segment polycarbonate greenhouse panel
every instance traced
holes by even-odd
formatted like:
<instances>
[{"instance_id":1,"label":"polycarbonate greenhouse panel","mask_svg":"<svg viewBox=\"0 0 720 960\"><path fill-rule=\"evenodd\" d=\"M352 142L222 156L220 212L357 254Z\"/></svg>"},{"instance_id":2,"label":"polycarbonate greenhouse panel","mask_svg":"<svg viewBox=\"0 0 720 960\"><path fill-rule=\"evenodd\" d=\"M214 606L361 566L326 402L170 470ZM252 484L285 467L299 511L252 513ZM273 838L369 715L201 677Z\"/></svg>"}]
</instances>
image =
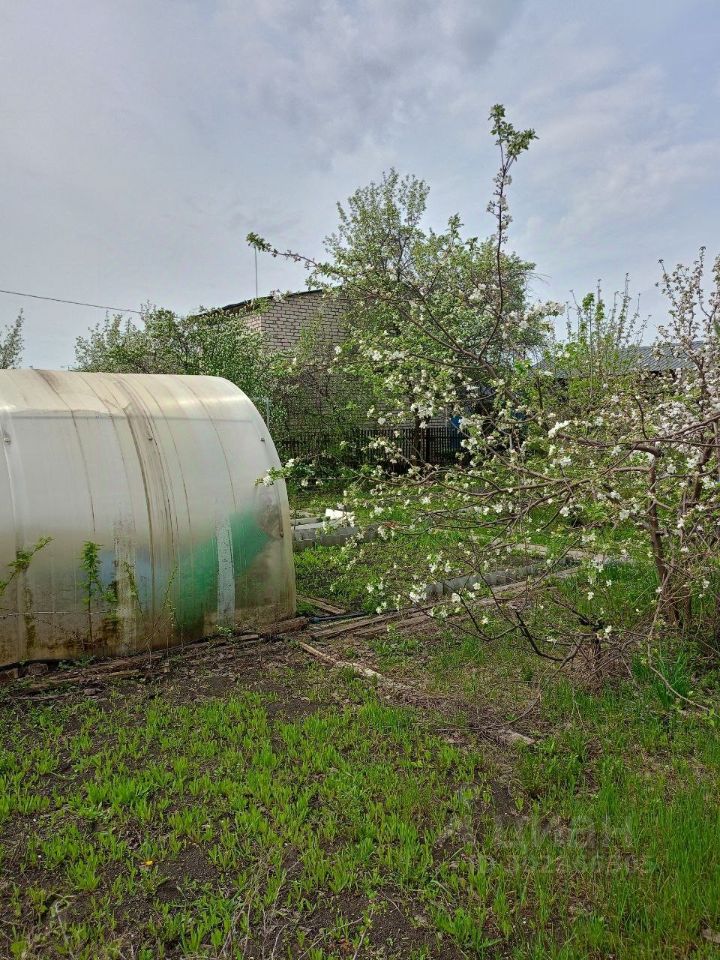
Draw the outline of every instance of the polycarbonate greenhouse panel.
<instances>
[{"instance_id":1,"label":"polycarbonate greenhouse panel","mask_svg":"<svg viewBox=\"0 0 720 960\"><path fill-rule=\"evenodd\" d=\"M250 400L233 383L212 377L3 370L0 374L0 422L3 462L0 466L0 633L0 666L28 660L119 654L169 646L209 634L221 627L254 627L294 615L295 588L288 504L284 482L257 483L279 461L267 428ZM46 537L51 539L29 556Z\"/></svg>"}]
</instances>

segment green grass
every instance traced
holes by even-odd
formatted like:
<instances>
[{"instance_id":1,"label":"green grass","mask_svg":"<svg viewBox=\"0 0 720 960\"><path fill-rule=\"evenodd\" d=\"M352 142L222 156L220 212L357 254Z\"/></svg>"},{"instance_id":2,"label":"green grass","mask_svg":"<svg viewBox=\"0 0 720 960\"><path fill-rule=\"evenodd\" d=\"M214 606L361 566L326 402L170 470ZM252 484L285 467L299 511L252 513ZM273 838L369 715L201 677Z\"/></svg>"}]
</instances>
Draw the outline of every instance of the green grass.
<instances>
[{"instance_id":1,"label":"green grass","mask_svg":"<svg viewBox=\"0 0 720 960\"><path fill-rule=\"evenodd\" d=\"M374 611L378 604L378 593L368 591L368 585L376 585L383 580L385 595L403 592L414 573L428 566L430 557L443 550L452 561L451 570L437 572L435 580L461 572L468 561L462 554L463 532L458 530L429 529L422 525L414 529L407 529L413 514L407 509L397 506L378 519L367 509L356 512L359 528L379 521L396 524L387 538L349 545L345 548L315 546L296 554L295 563L299 593L311 596L332 598L347 609ZM294 494L293 505L296 509L315 510L321 515L327 506L335 508L342 502L342 491L321 490Z\"/></svg>"},{"instance_id":2,"label":"green grass","mask_svg":"<svg viewBox=\"0 0 720 960\"><path fill-rule=\"evenodd\" d=\"M178 668L151 687L128 683L95 702L80 690L49 706L0 701L0 957L153 960L216 958L224 960L457 960L503 957L519 960L662 960L719 958L720 908L720 738L713 718L688 712L638 656L631 673L593 692L578 673L563 676L508 634L491 642L444 628L435 635L410 635L393 626L359 651L340 649L348 659L370 656L384 672L440 695L437 713L389 703L349 673L328 670L276 644L260 654L257 677L238 662ZM438 534L420 531L351 552L321 546L296 555L299 591L353 608L375 606L367 585L438 548ZM583 611L590 588L609 623L627 624L643 616L654 590L651 570L638 562L610 569L591 583L584 574L557 587ZM666 643L655 662L675 689L720 709L720 672L701 667L693 648ZM468 724L490 708L502 723L538 701L521 727L537 741L530 749L501 747L478 738ZM529 611L529 623L558 618L558 608ZM272 669L277 656L287 656L287 665Z\"/></svg>"},{"instance_id":3,"label":"green grass","mask_svg":"<svg viewBox=\"0 0 720 960\"><path fill-rule=\"evenodd\" d=\"M514 815L494 824L478 853L492 863L493 904L474 916L462 899L471 884L467 876L447 882L458 896L457 914L438 925L472 956L493 954L471 935L487 937L495 935L497 948L514 957L717 957L720 926L720 740L715 724L680 709L682 704L636 654L632 678L593 694L557 675L516 638L490 643L475 636L446 631L430 643L391 629L369 642L379 665L458 700L489 705L507 715L519 712L540 693L543 701L534 721L539 746L524 753L507 774ZM558 594L583 614L600 616L618 632L643 621L654 604L656 580L651 564L638 557L626 565L613 564L597 576L584 572L558 584ZM317 596L334 584L336 595L361 604L367 582L384 576L404 546L404 536L391 545L373 543L350 569L346 557L337 547L309 553L299 561L299 576ZM688 641L684 646L668 641L655 651L655 665L678 693L698 697L717 714L720 703L719 675ZM526 620L540 632L554 631L567 614L559 606L530 611ZM623 543L623 531L615 531L599 543Z\"/></svg>"},{"instance_id":4,"label":"green grass","mask_svg":"<svg viewBox=\"0 0 720 960\"><path fill-rule=\"evenodd\" d=\"M395 896L441 921L450 906L439 882L443 861L434 851L448 824L471 818L489 801L480 758L425 735L409 712L381 705L359 688L352 707L314 712L301 720L269 719L267 704L257 695L244 694L191 706L149 705L102 710L82 700L66 711L35 710L27 719L28 731L14 736L0 755L4 859L8 907L4 918L10 950L18 955L92 957L126 956L131 946L143 956L216 956L230 944L228 956L252 956L288 926L282 956L298 956L314 936L314 957L330 957L359 933L340 912L328 929L311 932L316 903L352 895L372 914L379 891L391 886Z\"/></svg>"},{"instance_id":5,"label":"green grass","mask_svg":"<svg viewBox=\"0 0 720 960\"><path fill-rule=\"evenodd\" d=\"M425 584L468 573L503 567L512 562L513 555L504 550L494 553L486 547L500 529L479 526L477 518L464 522L462 513L453 515L452 506L463 507L462 501L433 488L430 492L435 499L432 508L442 512L422 518L417 506L398 503L378 517L365 507L356 512L359 528L382 520L387 532L385 539L348 545L344 548L316 546L296 554L295 563L299 593L309 596L331 598L346 609L374 611L384 597L392 608L398 597L402 605L407 604L407 591L416 576ZM651 563L630 536L630 528L621 526L613 529L591 529L594 536L593 551L618 555L623 548L628 548L633 562L628 568L616 563L589 583L585 577L582 590L573 582L561 587L580 609L591 609L583 599L590 588L606 600L603 613L610 622L631 623L655 601L656 573ZM527 539L531 543L548 548L554 556L562 555L567 548L580 546L582 537L590 529L573 527L548 509L534 514L535 528ZM336 508L344 502L341 488L293 491L292 504L295 509L315 511L321 516L327 506ZM521 550L515 558L518 563L528 563ZM608 578L613 589L607 589ZM599 609L596 601L591 608Z\"/></svg>"},{"instance_id":6,"label":"green grass","mask_svg":"<svg viewBox=\"0 0 720 960\"><path fill-rule=\"evenodd\" d=\"M184 705L119 697L102 708L80 697L68 707L31 709L0 752L3 955L35 957L262 957L277 943L276 956L317 958L367 957L465 957L576 958L615 956L642 959L719 955L702 931L720 929L720 741L712 725L665 709L651 686L622 686L594 696L563 681L546 686L539 746L495 759L485 750L447 743L418 712L382 704L357 679L335 677L344 707L316 687L304 716L285 715L273 696L246 692Z\"/></svg>"},{"instance_id":7,"label":"green grass","mask_svg":"<svg viewBox=\"0 0 720 960\"><path fill-rule=\"evenodd\" d=\"M652 689L623 687L594 696L575 690L564 681L550 690L546 710L555 731L523 758L519 768L520 782L532 805L537 831L529 862L531 876L542 862L557 862L553 881L556 907L577 915L573 935L578 945L568 956L606 954L628 957L718 956L717 949L702 938L702 930L717 930L720 919L720 741L715 728L690 717L664 712ZM548 944L547 955L556 955Z\"/></svg>"},{"instance_id":8,"label":"green grass","mask_svg":"<svg viewBox=\"0 0 720 960\"><path fill-rule=\"evenodd\" d=\"M389 541L376 540L343 548L314 546L297 553L295 559L298 593L306 595L330 599L347 609L374 611L378 604L378 593L368 591L368 585L375 586L382 580L388 594L402 591L407 587L412 570L426 562L429 551L438 549L436 537L426 533L401 534ZM451 538L446 537L446 547L452 550L453 544Z\"/></svg>"}]
</instances>

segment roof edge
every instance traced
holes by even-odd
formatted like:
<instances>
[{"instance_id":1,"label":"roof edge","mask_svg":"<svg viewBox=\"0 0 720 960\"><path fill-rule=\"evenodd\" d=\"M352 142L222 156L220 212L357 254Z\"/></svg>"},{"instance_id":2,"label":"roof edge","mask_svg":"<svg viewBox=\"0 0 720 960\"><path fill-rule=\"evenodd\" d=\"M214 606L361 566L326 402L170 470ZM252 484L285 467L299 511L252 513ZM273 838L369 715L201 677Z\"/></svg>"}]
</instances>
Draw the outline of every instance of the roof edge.
<instances>
[{"instance_id":1,"label":"roof edge","mask_svg":"<svg viewBox=\"0 0 720 960\"><path fill-rule=\"evenodd\" d=\"M243 309L250 310L256 305L273 299L271 294L260 296L229 304L217 309L223 311L230 311ZM282 299L287 299L306 296L314 294L322 294L325 292L321 289L311 289L285 293Z\"/></svg>"}]
</instances>

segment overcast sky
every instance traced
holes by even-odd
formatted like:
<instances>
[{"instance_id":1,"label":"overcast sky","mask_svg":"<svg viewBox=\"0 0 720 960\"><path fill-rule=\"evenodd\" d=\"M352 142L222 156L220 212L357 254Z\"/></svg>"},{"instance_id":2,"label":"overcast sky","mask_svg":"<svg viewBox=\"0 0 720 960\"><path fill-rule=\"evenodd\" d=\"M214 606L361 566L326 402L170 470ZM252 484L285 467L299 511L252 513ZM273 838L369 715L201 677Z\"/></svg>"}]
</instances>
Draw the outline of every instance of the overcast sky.
<instances>
[{"instance_id":1,"label":"overcast sky","mask_svg":"<svg viewBox=\"0 0 720 960\"><path fill-rule=\"evenodd\" d=\"M516 125L536 127L539 138L517 168L511 197L514 249L538 264L537 297L566 300L569 291L584 292L602 278L608 291L620 286L627 271L646 311L659 317L663 306L654 289L658 259L690 260L701 243L720 250L720 2L714 0L292 0L0 0L0 288L131 308L149 300L182 311L236 301L254 295L254 261L244 237L252 229L281 246L316 254L335 223L335 203L392 166L430 182L430 220L437 226L457 210L473 235L491 232L485 208L496 163L486 117L492 103L503 102ZM102 311L0 295L0 326L24 307L26 318L26 364L54 368L72 364L75 338L104 317ZM305 287L302 270L262 256L259 263L259 292Z\"/></svg>"}]
</instances>

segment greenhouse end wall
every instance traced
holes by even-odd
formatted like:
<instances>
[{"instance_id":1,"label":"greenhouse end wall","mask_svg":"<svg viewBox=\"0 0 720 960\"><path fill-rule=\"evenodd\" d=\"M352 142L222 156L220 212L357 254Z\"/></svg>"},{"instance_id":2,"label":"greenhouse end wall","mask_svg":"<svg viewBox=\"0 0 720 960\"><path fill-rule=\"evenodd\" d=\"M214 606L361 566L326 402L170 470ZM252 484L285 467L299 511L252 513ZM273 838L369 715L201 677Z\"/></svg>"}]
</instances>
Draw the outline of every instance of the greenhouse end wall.
<instances>
[{"instance_id":1,"label":"greenhouse end wall","mask_svg":"<svg viewBox=\"0 0 720 960\"><path fill-rule=\"evenodd\" d=\"M253 628L294 615L295 587L287 494L282 480L268 485L257 482L279 461L269 432L253 404L236 386L217 377L0 370L0 427L3 457L0 469L0 665L92 655L105 656L168 647L211 634L220 627Z\"/></svg>"}]
</instances>

